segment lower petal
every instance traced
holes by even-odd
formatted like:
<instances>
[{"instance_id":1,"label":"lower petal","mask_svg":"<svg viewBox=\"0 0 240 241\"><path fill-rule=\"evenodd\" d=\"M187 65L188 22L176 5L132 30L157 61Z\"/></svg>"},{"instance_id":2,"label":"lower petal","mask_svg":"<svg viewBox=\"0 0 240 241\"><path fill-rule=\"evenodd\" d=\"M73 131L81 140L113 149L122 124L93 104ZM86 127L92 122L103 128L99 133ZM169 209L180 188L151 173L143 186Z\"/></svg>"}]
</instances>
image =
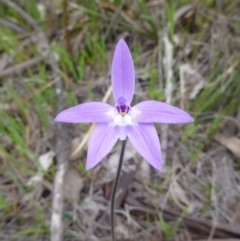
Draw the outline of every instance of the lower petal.
<instances>
[{"instance_id":1,"label":"lower petal","mask_svg":"<svg viewBox=\"0 0 240 241\"><path fill-rule=\"evenodd\" d=\"M118 137L121 141L125 140L127 136L127 130L126 126L115 126L115 129L117 133Z\"/></svg>"},{"instance_id":2,"label":"lower petal","mask_svg":"<svg viewBox=\"0 0 240 241\"><path fill-rule=\"evenodd\" d=\"M131 142L136 149L146 161L148 161L150 165L159 170L162 170L163 165L162 160L160 144L158 136L155 128L153 124L148 124L138 123L138 125L130 126L127 127L128 136Z\"/></svg>"},{"instance_id":3,"label":"lower petal","mask_svg":"<svg viewBox=\"0 0 240 241\"><path fill-rule=\"evenodd\" d=\"M86 169L88 170L94 167L95 166L108 154L115 144L118 138L117 134L113 126L108 123L98 123L93 130L93 131L90 138L88 146L88 152L87 156Z\"/></svg>"}]
</instances>

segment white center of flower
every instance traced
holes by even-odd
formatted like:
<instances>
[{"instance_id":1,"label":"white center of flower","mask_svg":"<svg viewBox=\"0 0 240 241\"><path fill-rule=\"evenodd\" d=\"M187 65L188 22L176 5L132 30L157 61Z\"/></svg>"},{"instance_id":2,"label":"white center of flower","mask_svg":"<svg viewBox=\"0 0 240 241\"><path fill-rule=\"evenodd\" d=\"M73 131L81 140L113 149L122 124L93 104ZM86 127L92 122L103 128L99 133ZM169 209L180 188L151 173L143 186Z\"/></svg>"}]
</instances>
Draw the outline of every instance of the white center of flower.
<instances>
[{"instance_id":1,"label":"white center of flower","mask_svg":"<svg viewBox=\"0 0 240 241\"><path fill-rule=\"evenodd\" d=\"M134 123L131 116L128 114L123 115L119 114L117 114L114 119L114 121L113 119L114 125L121 126L133 125Z\"/></svg>"}]
</instances>

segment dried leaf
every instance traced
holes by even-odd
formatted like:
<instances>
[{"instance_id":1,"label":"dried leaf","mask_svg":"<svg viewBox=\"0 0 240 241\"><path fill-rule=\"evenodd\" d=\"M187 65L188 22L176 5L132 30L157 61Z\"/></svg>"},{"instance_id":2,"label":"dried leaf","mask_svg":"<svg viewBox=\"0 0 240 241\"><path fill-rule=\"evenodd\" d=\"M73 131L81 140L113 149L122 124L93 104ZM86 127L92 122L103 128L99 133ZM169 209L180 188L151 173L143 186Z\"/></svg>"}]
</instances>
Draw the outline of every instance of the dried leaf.
<instances>
[{"instance_id":1,"label":"dried leaf","mask_svg":"<svg viewBox=\"0 0 240 241\"><path fill-rule=\"evenodd\" d=\"M196 98L198 94L205 85L205 80L201 74L198 71L188 64L183 64L179 67L180 71L180 75L181 91L181 95L183 95L184 96L187 92L188 94L188 98L191 99L191 100Z\"/></svg>"},{"instance_id":2,"label":"dried leaf","mask_svg":"<svg viewBox=\"0 0 240 241\"><path fill-rule=\"evenodd\" d=\"M52 151L50 151L44 154L39 157L39 163L41 167L39 169L36 175L32 176L28 181L26 184L26 186L33 186L33 190L30 193L26 194L24 199L27 200L31 200L33 199L38 200L40 197L42 193L43 189L42 180L43 182L44 171L47 171L51 165L53 160L53 158L55 155L56 154Z\"/></svg>"},{"instance_id":3,"label":"dried leaf","mask_svg":"<svg viewBox=\"0 0 240 241\"><path fill-rule=\"evenodd\" d=\"M139 169L136 173L136 178L139 180L143 180L147 181L150 180L151 168L148 162L144 160L142 160L142 162L140 164Z\"/></svg>"},{"instance_id":4,"label":"dried leaf","mask_svg":"<svg viewBox=\"0 0 240 241\"><path fill-rule=\"evenodd\" d=\"M0 58L0 70L3 70L7 65L13 61L13 59L11 55L7 54L2 54Z\"/></svg>"},{"instance_id":5,"label":"dried leaf","mask_svg":"<svg viewBox=\"0 0 240 241\"><path fill-rule=\"evenodd\" d=\"M79 211L83 210L85 214L87 214L89 218L91 218L93 220L96 218L100 211L103 207L102 206L99 202L95 202L92 198L92 197L87 196L83 201L81 204L81 209Z\"/></svg>"},{"instance_id":6,"label":"dried leaf","mask_svg":"<svg viewBox=\"0 0 240 241\"><path fill-rule=\"evenodd\" d=\"M227 136L223 134L219 134L215 135L214 139L222 145L224 146L232 152L236 157L240 158L240 140L239 138Z\"/></svg>"},{"instance_id":7,"label":"dried leaf","mask_svg":"<svg viewBox=\"0 0 240 241\"><path fill-rule=\"evenodd\" d=\"M70 167L67 171L65 176L64 183L64 196L68 199L72 200L77 201L79 197L79 194L81 190L83 187L83 181L81 177L79 172L72 167Z\"/></svg>"},{"instance_id":8,"label":"dried leaf","mask_svg":"<svg viewBox=\"0 0 240 241\"><path fill-rule=\"evenodd\" d=\"M56 154L52 151L50 151L44 154L39 157L39 162L43 170L46 171L48 170L52 163L53 158L55 155Z\"/></svg>"},{"instance_id":9,"label":"dried leaf","mask_svg":"<svg viewBox=\"0 0 240 241\"><path fill-rule=\"evenodd\" d=\"M51 165L53 160L53 158L55 155L56 154L52 151L50 151L40 156L39 157L39 163L41 167L38 171L36 175L31 177L28 181L26 185L29 186L35 186L43 180L43 171L47 171Z\"/></svg>"},{"instance_id":10,"label":"dried leaf","mask_svg":"<svg viewBox=\"0 0 240 241\"><path fill-rule=\"evenodd\" d=\"M182 186L177 183L179 182L173 182L171 189L171 193L174 200L178 206L182 209L186 208L185 207L190 205L190 201L186 194L185 190L181 187Z\"/></svg>"}]
</instances>

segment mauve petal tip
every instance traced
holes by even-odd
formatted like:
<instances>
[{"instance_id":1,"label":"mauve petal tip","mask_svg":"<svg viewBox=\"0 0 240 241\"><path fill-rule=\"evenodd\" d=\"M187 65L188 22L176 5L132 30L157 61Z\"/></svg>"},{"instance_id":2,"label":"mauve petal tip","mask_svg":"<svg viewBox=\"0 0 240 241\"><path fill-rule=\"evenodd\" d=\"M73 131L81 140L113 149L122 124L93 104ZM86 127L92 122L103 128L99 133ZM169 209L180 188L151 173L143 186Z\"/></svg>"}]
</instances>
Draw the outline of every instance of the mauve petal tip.
<instances>
[{"instance_id":1,"label":"mauve petal tip","mask_svg":"<svg viewBox=\"0 0 240 241\"><path fill-rule=\"evenodd\" d=\"M154 168L161 172L163 170L163 166L162 163L159 167L156 167Z\"/></svg>"},{"instance_id":2,"label":"mauve petal tip","mask_svg":"<svg viewBox=\"0 0 240 241\"><path fill-rule=\"evenodd\" d=\"M189 116L189 122L193 122L194 120L194 119L190 114Z\"/></svg>"},{"instance_id":3,"label":"mauve petal tip","mask_svg":"<svg viewBox=\"0 0 240 241\"><path fill-rule=\"evenodd\" d=\"M193 122L194 120L192 116L186 112L183 114L185 114L184 117L183 117L181 122L178 123L180 124L184 124Z\"/></svg>"},{"instance_id":4,"label":"mauve petal tip","mask_svg":"<svg viewBox=\"0 0 240 241\"><path fill-rule=\"evenodd\" d=\"M120 39L117 44L117 46L121 44L127 45L124 39Z\"/></svg>"},{"instance_id":5,"label":"mauve petal tip","mask_svg":"<svg viewBox=\"0 0 240 241\"><path fill-rule=\"evenodd\" d=\"M62 112L61 112L55 117L54 122L68 122L64 120L64 116Z\"/></svg>"},{"instance_id":6,"label":"mauve petal tip","mask_svg":"<svg viewBox=\"0 0 240 241\"><path fill-rule=\"evenodd\" d=\"M163 171L164 166L162 162L162 158L160 161L160 165L158 166L153 166L156 170L161 171ZM150 165L151 165L151 164L150 163Z\"/></svg>"},{"instance_id":7,"label":"mauve petal tip","mask_svg":"<svg viewBox=\"0 0 240 241\"><path fill-rule=\"evenodd\" d=\"M165 166L161 163L158 167L158 165L154 165L151 163L146 159L145 159L150 165L150 166L158 171L162 172L164 167Z\"/></svg>"},{"instance_id":8,"label":"mauve petal tip","mask_svg":"<svg viewBox=\"0 0 240 241\"><path fill-rule=\"evenodd\" d=\"M59 118L59 114L55 117L54 122L60 122Z\"/></svg>"},{"instance_id":9,"label":"mauve petal tip","mask_svg":"<svg viewBox=\"0 0 240 241\"><path fill-rule=\"evenodd\" d=\"M125 54L129 55L132 60L132 58L131 53L127 43L124 41L126 40L120 39L117 44L116 47L115 52L117 51L121 51L125 52Z\"/></svg>"},{"instance_id":10,"label":"mauve petal tip","mask_svg":"<svg viewBox=\"0 0 240 241\"><path fill-rule=\"evenodd\" d=\"M88 161L86 162L85 166L85 170L88 171L91 169L92 169L98 165L100 165L98 164L104 160L104 157L101 161L95 164Z\"/></svg>"},{"instance_id":11,"label":"mauve petal tip","mask_svg":"<svg viewBox=\"0 0 240 241\"><path fill-rule=\"evenodd\" d=\"M90 167L92 166L86 164L85 168L86 170L87 171L88 171L94 167Z\"/></svg>"}]
</instances>

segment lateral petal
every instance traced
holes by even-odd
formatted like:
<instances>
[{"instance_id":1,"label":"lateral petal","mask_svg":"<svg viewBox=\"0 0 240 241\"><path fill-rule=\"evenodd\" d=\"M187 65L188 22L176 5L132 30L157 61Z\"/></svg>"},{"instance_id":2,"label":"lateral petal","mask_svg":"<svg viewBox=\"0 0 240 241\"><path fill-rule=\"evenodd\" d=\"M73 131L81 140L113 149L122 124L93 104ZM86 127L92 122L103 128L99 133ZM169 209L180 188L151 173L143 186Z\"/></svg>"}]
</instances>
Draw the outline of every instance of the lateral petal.
<instances>
[{"instance_id":1,"label":"lateral petal","mask_svg":"<svg viewBox=\"0 0 240 241\"><path fill-rule=\"evenodd\" d=\"M161 123L167 123L172 124L185 123L192 122L193 118L186 112L181 109L165 103L154 101L143 101L133 107L132 106L131 113L130 113L132 117L136 122L147 123L152 123L156 122Z\"/></svg>"},{"instance_id":2,"label":"lateral petal","mask_svg":"<svg viewBox=\"0 0 240 241\"><path fill-rule=\"evenodd\" d=\"M99 102L88 102L90 103L86 103L75 106L67 109L59 113L56 117L54 121L57 122L78 123L99 122L108 122L114 119L114 107L108 104Z\"/></svg>"},{"instance_id":3,"label":"lateral petal","mask_svg":"<svg viewBox=\"0 0 240 241\"><path fill-rule=\"evenodd\" d=\"M130 126L127 127L128 136L131 142L136 149L145 160L149 162L150 165L159 170L162 170L163 165L162 160L160 144L158 136L155 128L153 124L150 124L138 123L138 125Z\"/></svg>"},{"instance_id":4,"label":"lateral petal","mask_svg":"<svg viewBox=\"0 0 240 241\"><path fill-rule=\"evenodd\" d=\"M107 123L98 123L94 128L89 141L88 146L87 160L86 165L86 169L88 170L94 167L95 166L108 154L115 144L118 138L117 134L114 128L111 124Z\"/></svg>"},{"instance_id":5,"label":"lateral petal","mask_svg":"<svg viewBox=\"0 0 240 241\"><path fill-rule=\"evenodd\" d=\"M129 105L131 102L133 97L135 84L135 73L134 66L131 54L127 45L125 41L121 39L118 43L115 50L113 59L112 64L111 76L112 82L113 95L116 103L121 97L125 98Z\"/></svg>"}]
</instances>

